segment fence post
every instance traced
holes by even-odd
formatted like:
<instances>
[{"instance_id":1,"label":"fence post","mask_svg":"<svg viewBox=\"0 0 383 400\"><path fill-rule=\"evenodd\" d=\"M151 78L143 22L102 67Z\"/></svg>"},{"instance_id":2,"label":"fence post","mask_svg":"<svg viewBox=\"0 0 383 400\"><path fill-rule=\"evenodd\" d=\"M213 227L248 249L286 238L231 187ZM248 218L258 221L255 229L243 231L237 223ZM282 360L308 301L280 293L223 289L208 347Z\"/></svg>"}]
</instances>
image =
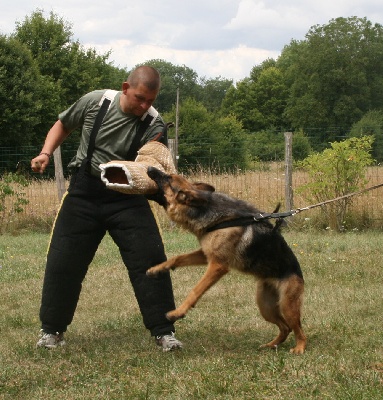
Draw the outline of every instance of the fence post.
<instances>
[{"instance_id":1,"label":"fence post","mask_svg":"<svg viewBox=\"0 0 383 400\"><path fill-rule=\"evenodd\" d=\"M168 139L168 147L173 159L173 161L175 166L177 165L176 154L176 140L174 139Z\"/></svg>"},{"instance_id":2,"label":"fence post","mask_svg":"<svg viewBox=\"0 0 383 400\"><path fill-rule=\"evenodd\" d=\"M60 202L66 190L65 185L65 181L63 171L61 154L61 150L60 146L53 152L54 162L55 172L55 176L58 193L58 197Z\"/></svg>"},{"instance_id":3,"label":"fence post","mask_svg":"<svg viewBox=\"0 0 383 400\"><path fill-rule=\"evenodd\" d=\"M285 142L285 209L288 211L293 210L293 200L292 177L292 132L284 132Z\"/></svg>"},{"instance_id":4,"label":"fence post","mask_svg":"<svg viewBox=\"0 0 383 400\"><path fill-rule=\"evenodd\" d=\"M176 113L175 130L175 134L174 153L174 162L175 168L177 171L178 167L178 141L179 121L179 87L177 87L176 100Z\"/></svg>"}]
</instances>

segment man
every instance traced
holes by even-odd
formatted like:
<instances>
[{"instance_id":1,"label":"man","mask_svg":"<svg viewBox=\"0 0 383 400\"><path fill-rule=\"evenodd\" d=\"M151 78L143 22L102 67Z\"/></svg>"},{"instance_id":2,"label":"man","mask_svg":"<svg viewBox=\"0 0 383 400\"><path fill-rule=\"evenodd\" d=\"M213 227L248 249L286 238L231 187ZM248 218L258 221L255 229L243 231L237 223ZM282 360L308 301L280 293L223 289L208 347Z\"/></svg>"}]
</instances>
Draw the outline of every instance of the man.
<instances>
[{"instance_id":1,"label":"man","mask_svg":"<svg viewBox=\"0 0 383 400\"><path fill-rule=\"evenodd\" d=\"M108 232L119 248L138 302L145 326L155 338L156 343L165 351L182 348L182 343L175 338L173 325L164 315L175 307L170 275L166 274L156 279L146 277L146 269L167 259L159 231L147 199L142 195L129 195L110 190L101 182L99 164L114 160L134 159L139 147L149 141L159 137L164 128L163 120L151 106L158 94L160 87L160 77L158 71L148 66L141 66L133 70L122 86L122 91L110 96L111 91L99 90L86 94L60 115L58 120L49 131L40 154L31 161L32 171L43 173L54 151L72 131L81 127L81 138L77 153L69 165L74 171L55 222L48 251L40 311L41 329L37 347L53 348L64 345L64 333L72 321L79 298L83 280L88 268L103 237ZM99 112L102 107L106 113L102 120ZM109 95L110 99L104 102L104 97ZM146 115L150 111L154 116Z\"/></svg>"}]
</instances>

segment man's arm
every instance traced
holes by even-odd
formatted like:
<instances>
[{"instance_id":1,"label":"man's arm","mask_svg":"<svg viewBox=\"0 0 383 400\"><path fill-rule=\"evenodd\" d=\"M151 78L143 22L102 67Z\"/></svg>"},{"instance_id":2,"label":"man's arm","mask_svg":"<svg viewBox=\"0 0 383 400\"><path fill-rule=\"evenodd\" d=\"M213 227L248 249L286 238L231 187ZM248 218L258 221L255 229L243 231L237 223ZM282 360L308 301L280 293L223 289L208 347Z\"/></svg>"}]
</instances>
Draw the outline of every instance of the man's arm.
<instances>
[{"instance_id":1,"label":"man's arm","mask_svg":"<svg viewBox=\"0 0 383 400\"><path fill-rule=\"evenodd\" d=\"M64 126L59 119L52 127L47 134L45 142L40 154L36 157L31 160L31 167L34 172L38 172L43 173L49 163L50 158L53 154L54 150L66 139L70 132L66 130Z\"/></svg>"}]
</instances>

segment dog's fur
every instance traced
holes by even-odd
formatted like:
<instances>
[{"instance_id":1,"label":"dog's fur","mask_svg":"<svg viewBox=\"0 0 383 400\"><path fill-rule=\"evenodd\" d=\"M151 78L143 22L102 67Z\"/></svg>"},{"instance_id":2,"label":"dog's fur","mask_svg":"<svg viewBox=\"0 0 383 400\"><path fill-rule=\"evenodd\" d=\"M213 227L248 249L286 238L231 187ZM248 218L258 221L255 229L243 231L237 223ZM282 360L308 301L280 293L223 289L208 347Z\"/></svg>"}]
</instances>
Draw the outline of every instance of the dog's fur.
<instances>
[{"instance_id":1,"label":"dog's fur","mask_svg":"<svg viewBox=\"0 0 383 400\"><path fill-rule=\"evenodd\" d=\"M213 186L202 183L191 183L181 176L173 174L168 175L153 167L148 167L148 175L157 183L162 199L162 203L170 219L195 234L201 245L200 249L190 253L173 257L162 263L149 269L146 275L153 276L161 272L183 266L208 264L205 274L178 308L167 313L167 319L174 321L185 316L189 309L195 306L200 297L224 275L232 268L257 277L257 302L262 316L268 321L277 325L279 329L278 337L260 347L274 348L286 340L290 332L294 332L296 344L290 351L297 354L304 353L306 346L306 337L301 326L301 306L304 288L304 281L298 260L280 233L278 224L274 225L265 219L246 226L235 226L206 232L209 228L221 222L242 217L258 215L260 211L248 203L214 191Z\"/></svg>"}]
</instances>

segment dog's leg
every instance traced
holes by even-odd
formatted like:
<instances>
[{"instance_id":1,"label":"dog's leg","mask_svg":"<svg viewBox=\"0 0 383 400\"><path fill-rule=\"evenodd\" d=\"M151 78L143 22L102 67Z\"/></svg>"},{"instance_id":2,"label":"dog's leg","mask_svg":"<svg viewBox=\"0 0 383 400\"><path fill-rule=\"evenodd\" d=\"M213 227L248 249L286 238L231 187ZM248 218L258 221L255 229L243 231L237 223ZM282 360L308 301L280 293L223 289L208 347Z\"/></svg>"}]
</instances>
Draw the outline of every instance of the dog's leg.
<instances>
[{"instance_id":1,"label":"dog's leg","mask_svg":"<svg viewBox=\"0 0 383 400\"><path fill-rule=\"evenodd\" d=\"M259 347L264 348L276 348L277 346L285 341L291 331L290 327L288 325L282 315L279 306L279 292L274 283L261 280L257 281L257 303L261 314L265 320L278 326L280 331L278 336L270 342Z\"/></svg>"},{"instance_id":2,"label":"dog's leg","mask_svg":"<svg viewBox=\"0 0 383 400\"><path fill-rule=\"evenodd\" d=\"M218 281L221 277L227 273L229 269L228 266L222 264L214 261L210 261L207 270L203 276L197 284L190 292L186 298L180 306L176 309L167 313L166 316L169 320L174 321L184 317L190 308L194 307L197 302L206 291Z\"/></svg>"},{"instance_id":3,"label":"dog's leg","mask_svg":"<svg viewBox=\"0 0 383 400\"><path fill-rule=\"evenodd\" d=\"M161 272L167 271L173 269L184 266L198 265L202 265L207 264L207 260L205 255L201 249L200 249L193 252L173 257L162 263L148 269L146 273L149 276L154 276Z\"/></svg>"},{"instance_id":4,"label":"dog's leg","mask_svg":"<svg viewBox=\"0 0 383 400\"><path fill-rule=\"evenodd\" d=\"M301 311L304 288L304 280L296 275L293 275L283 282L280 287L280 296L279 307L284 319L288 325L294 332L296 342L296 346L290 350L291 353L298 354L304 353L307 343L307 339L303 331L301 324Z\"/></svg>"}]
</instances>

